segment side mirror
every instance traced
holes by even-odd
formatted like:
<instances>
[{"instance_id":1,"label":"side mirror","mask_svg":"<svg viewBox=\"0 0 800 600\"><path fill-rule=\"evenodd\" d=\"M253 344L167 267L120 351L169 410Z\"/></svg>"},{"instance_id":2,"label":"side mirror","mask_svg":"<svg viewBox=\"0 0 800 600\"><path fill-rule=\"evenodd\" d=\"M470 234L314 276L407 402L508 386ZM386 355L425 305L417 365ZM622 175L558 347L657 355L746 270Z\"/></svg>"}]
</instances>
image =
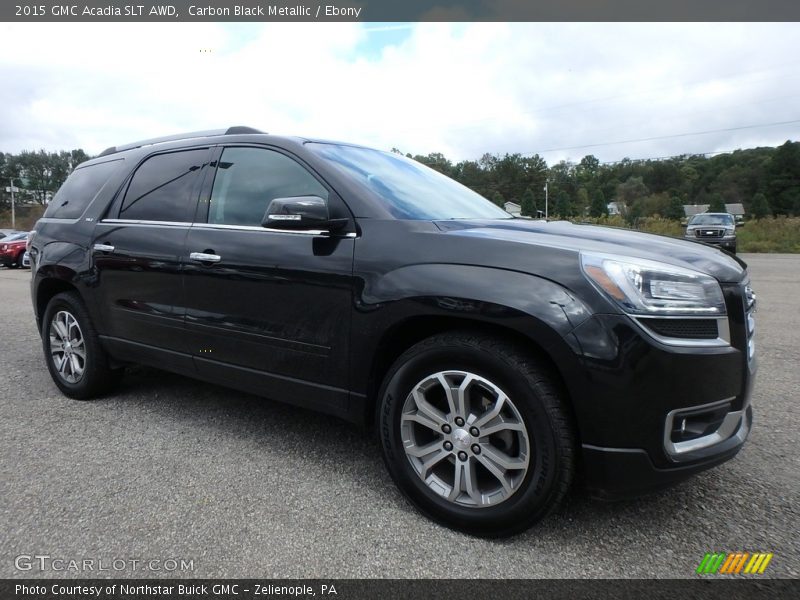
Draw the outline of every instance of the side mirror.
<instances>
[{"instance_id":1,"label":"side mirror","mask_svg":"<svg viewBox=\"0 0 800 600\"><path fill-rule=\"evenodd\" d=\"M276 198L271 201L262 221L262 227L291 230L315 230L338 229L348 221L344 219L330 220L327 202L323 198L316 196L296 196L298 197Z\"/></svg>"}]
</instances>

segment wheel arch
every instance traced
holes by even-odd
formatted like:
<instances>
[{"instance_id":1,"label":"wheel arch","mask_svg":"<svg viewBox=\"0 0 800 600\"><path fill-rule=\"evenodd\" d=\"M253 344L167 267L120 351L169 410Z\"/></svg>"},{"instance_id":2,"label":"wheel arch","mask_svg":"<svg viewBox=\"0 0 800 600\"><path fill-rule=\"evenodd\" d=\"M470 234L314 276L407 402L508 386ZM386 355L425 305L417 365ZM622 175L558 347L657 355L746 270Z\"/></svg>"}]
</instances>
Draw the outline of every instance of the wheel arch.
<instances>
[{"instance_id":1,"label":"wheel arch","mask_svg":"<svg viewBox=\"0 0 800 600\"><path fill-rule=\"evenodd\" d=\"M78 291L74 284L64 279L52 277L42 278L36 288L35 305L37 326L41 332L41 321L48 304L53 297L60 293L67 292Z\"/></svg>"},{"instance_id":2,"label":"wheel arch","mask_svg":"<svg viewBox=\"0 0 800 600\"><path fill-rule=\"evenodd\" d=\"M464 332L484 335L509 341L534 358L546 371L562 395L573 422L575 436L579 440L580 434L575 413L575 405L563 370L573 368L577 358L562 340L563 347L556 349L553 344L556 334L548 336L548 347L541 340L517 329L500 324L466 318L436 315L416 315L398 322L386 330L376 348L370 367L365 401L360 419L369 429L374 429L379 403L378 394L384 378L395 361L407 350L423 340L439 334L454 332Z\"/></svg>"}]
</instances>

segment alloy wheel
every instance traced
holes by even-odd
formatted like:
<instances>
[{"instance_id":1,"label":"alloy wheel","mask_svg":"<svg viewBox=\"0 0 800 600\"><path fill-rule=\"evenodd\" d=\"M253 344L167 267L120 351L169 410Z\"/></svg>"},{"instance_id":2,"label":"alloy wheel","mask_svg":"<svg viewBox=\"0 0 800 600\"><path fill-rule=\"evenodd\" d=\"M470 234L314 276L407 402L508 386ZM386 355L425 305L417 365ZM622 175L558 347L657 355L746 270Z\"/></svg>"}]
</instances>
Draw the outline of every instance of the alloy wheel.
<instances>
[{"instance_id":1,"label":"alloy wheel","mask_svg":"<svg viewBox=\"0 0 800 600\"><path fill-rule=\"evenodd\" d=\"M50 323L49 338L49 346L51 359L59 376L65 381L72 384L78 383L83 376L86 365L86 347L81 329L76 319L70 312L62 310L56 313Z\"/></svg>"},{"instance_id":2,"label":"alloy wheel","mask_svg":"<svg viewBox=\"0 0 800 600\"><path fill-rule=\"evenodd\" d=\"M464 507L483 508L497 505L505 501L519 489L527 473L530 460L531 445L527 429L519 411L506 393L488 379L473 373L453 370L438 372L427 377L414 386L405 401L401 417L401 437L406 455L416 473L429 489L450 502Z\"/></svg>"}]
</instances>

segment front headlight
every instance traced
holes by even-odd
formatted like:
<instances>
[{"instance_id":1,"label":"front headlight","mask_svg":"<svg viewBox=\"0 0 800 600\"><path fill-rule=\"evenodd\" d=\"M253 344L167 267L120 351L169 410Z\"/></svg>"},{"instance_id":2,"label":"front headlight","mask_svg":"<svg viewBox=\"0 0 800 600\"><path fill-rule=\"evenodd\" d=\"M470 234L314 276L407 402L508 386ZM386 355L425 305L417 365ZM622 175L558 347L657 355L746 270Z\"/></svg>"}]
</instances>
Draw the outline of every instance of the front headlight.
<instances>
[{"instance_id":1,"label":"front headlight","mask_svg":"<svg viewBox=\"0 0 800 600\"><path fill-rule=\"evenodd\" d=\"M721 316L727 314L720 285L713 277L693 270L648 260L622 256L581 253L582 269L587 278L622 308L627 313L635 315L668 316Z\"/></svg>"},{"instance_id":2,"label":"front headlight","mask_svg":"<svg viewBox=\"0 0 800 600\"><path fill-rule=\"evenodd\" d=\"M724 231L724 235L727 236L729 236L733 235L735 230L732 228L726 228Z\"/></svg>"}]
</instances>

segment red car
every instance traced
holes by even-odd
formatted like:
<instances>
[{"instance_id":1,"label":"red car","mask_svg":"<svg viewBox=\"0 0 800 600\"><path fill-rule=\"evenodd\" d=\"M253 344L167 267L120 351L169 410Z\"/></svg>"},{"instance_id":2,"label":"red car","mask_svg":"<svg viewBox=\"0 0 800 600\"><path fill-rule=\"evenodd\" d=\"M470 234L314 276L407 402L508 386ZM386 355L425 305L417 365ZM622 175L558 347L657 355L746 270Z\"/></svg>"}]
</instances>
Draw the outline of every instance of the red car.
<instances>
[{"instance_id":1,"label":"red car","mask_svg":"<svg viewBox=\"0 0 800 600\"><path fill-rule=\"evenodd\" d=\"M22 260L26 250L26 246L29 234L25 231L20 233L16 233L0 239L0 265L12 268L17 268L22 266Z\"/></svg>"}]
</instances>

